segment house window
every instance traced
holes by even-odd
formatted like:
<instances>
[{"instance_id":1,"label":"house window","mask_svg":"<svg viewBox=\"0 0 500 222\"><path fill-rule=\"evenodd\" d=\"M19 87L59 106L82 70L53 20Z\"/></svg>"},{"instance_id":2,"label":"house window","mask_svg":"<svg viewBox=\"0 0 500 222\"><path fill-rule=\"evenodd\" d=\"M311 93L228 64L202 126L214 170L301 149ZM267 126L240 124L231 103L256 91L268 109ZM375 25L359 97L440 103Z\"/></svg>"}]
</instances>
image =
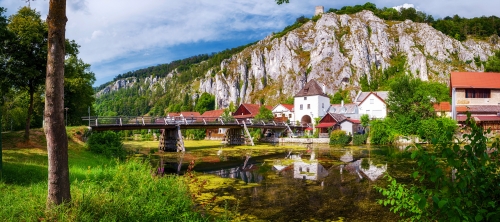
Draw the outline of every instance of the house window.
<instances>
[{"instance_id":1,"label":"house window","mask_svg":"<svg viewBox=\"0 0 500 222\"><path fill-rule=\"evenodd\" d=\"M307 100L307 97L304 97L304 100Z\"/></svg>"},{"instance_id":2,"label":"house window","mask_svg":"<svg viewBox=\"0 0 500 222\"><path fill-rule=\"evenodd\" d=\"M303 110L303 106L304 105L300 104L300 110Z\"/></svg>"},{"instance_id":3,"label":"house window","mask_svg":"<svg viewBox=\"0 0 500 222\"><path fill-rule=\"evenodd\" d=\"M324 108L324 103L322 103L322 108Z\"/></svg>"},{"instance_id":4,"label":"house window","mask_svg":"<svg viewBox=\"0 0 500 222\"><path fill-rule=\"evenodd\" d=\"M374 104L374 99L370 99L370 104Z\"/></svg>"},{"instance_id":5,"label":"house window","mask_svg":"<svg viewBox=\"0 0 500 222\"><path fill-rule=\"evenodd\" d=\"M310 109L310 104L307 104L307 109Z\"/></svg>"},{"instance_id":6,"label":"house window","mask_svg":"<svg viewBox=\"0 0 500 222\"><path fill-rule=\"evenodd\" d=\"M289 114L289 118L291 119L292 118L292 114Z\"/></svg>"},{"instance_id":7,"label":"house window","mask_svg":"<svg viewBox=\"0 0 500 222\"><path fill-rule=\"evenodd\" d=\"M465 92L466 95L464 96L467 98L491 98L490 95L491 95L490 90L491 89L466 89Z\"/></svg>"}]
</instances>

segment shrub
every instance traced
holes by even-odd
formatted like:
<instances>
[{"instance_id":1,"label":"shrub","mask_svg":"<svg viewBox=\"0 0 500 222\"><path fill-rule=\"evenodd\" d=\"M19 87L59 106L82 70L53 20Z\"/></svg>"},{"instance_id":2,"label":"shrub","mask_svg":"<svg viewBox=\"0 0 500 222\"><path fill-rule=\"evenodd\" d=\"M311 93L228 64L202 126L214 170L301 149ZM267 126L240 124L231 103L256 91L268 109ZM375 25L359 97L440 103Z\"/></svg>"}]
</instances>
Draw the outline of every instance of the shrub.
<instances>
[{"instance_id":1,"label":"shrub","mask_svg":"<svg viewBox=\"0 0 500 222\"><path fill-rule=\"evenodd\" d=\"M330 145L346 145L350 143L352 139L352 137L351 136L346 134L346 132L341 130L335 130L331 132L330 137Z\"/></svg>"},{"instance_id":2,"label":"shrub","mask_svg":"<svg viewBox=\"0 0 500 222\"><path fill-rule=\"evenodd\" d=\"M379 145L384 144L392 144L397 136L397 132L393 129L393 127L389 118L387 118L383 120L372 120L370 124L370 143L373 144Z\"/></svg>"},{"instance_id":3,"label":"shrub","mask_svg":"<svg viewBox=\"0 0 500 222\"><path fill-rule=\"evenodd\" d=\"M498 172L500 166L499 157L500 140L496 139L492 141L484 135L490 132L485 132L471 120L469 114L467 123L470 127L470 133L462 136L468 143L463 145L452 142L454 130L445 131L446 140L432 140L432 146L426 147L417 144L410 157L416 161L418 167L411 175L413 182L407 187L396 182L393 178L389 177L389 186L378 189L386 198L378 203L391 206L390 210L413 221L500 221L500 191L497 186L500 182L500 176Z\"/></svg>"},{"instance_id":4,"label":"shrub","mask_svg":"<svg viewBox=\"0 0 500 222\"><path fill-rule=\"evenodd\" d=\"M123 146L120 136L116 133L111 131L105 131L103 132L96 132L92 133L87 142L87 147L90 151L94 153L103 155L109 158L118 158L122 160L126 158L127 153Z\"/></svg>"},{"instance_id":5,"label":"shrub","mask_svg":"<svg viewBox=\"0 0 500 222\"><path fill-rule=\"evenodd\" d=\"M366 144L368 135L366 134L355 134L353 137L353 145L359 145Z\"/></svg>"},{"instance_id":6,"label":"shrub","mask_svg":"<svg viewBox=\"0 0 500 222\"><path fill-rule=\"evenodd\" d=\"M421 139L425 140L430 141L433 139L435 139L439 141L447 141L448 137L446 137L446 132L454 132L457 128L457 122L451 119L442 117L443 118L429 119L428 119L420 121L420 126L418 130L418 133Z\"/></svg>"}]
</instances>

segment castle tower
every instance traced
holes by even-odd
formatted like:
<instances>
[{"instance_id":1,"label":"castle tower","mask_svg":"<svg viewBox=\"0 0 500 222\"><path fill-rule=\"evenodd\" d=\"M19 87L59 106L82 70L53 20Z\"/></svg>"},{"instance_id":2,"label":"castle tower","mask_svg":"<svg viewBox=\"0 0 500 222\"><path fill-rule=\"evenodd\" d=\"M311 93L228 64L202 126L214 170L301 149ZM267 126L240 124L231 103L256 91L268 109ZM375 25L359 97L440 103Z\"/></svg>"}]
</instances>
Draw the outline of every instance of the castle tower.
<instances>
[{"instance_id":1,"label":"castle tower","mask_svg":"<svg viewBox=\"0 0 500 222\"><path fill-rule=\"evenodd\" d=\"M317 15L323 14L324 12L324 6L316 6L315 9L315 15L314 13L315 17Z\"/></svg>"}]
</instances>

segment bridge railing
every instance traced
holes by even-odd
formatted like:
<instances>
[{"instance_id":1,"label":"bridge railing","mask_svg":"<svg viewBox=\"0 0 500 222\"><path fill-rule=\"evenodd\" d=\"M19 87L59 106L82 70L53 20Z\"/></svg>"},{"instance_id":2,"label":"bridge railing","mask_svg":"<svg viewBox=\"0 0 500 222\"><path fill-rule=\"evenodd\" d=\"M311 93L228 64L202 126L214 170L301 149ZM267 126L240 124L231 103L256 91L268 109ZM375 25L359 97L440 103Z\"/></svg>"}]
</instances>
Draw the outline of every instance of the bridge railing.
<instances>
[{"instance_id":1,"label":"bridge railing","mask_svg":"<svg viewBox=\"0 0 500 222\"><path fill-rule=\"evenodd\" d=\"M90 117L86 116L81 119L86 122L88 121L90 127L99 126L108 126L141 125L145 126L148 125L190 125L194 124L199 125L225 125L232 124L243 125L244 122L248 126L284 126L299 127L292 123L293 124L288 124L284 122L274 121L266 121L250 119L241 119L218 117L198 117L190 116L186 117L182 116L166 117L140 116L123 116L113 117L91 116Z\"/></svg>"}]
</instances>

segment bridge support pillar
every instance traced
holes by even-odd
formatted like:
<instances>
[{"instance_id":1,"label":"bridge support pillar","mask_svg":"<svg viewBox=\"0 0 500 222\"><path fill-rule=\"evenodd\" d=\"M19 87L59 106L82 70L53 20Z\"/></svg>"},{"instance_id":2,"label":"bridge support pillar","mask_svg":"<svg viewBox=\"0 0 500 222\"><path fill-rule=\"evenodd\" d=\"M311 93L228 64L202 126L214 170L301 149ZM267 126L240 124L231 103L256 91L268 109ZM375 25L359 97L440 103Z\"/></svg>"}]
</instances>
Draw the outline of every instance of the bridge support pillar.
<instances>
[{"instance_id":1,"label":"bridge support pillar","mask_svg":"<svg viewBox=\"0 0 500 222\"><path fill-rule=\"evenodd\" d=\"M230 145L241 145L245 144L245 139L242 133L242 129L235 129L231 128L226 131L226 136L225 134L227 144Z\"/></svg>"},{"instance_id":2,"label":"bridge support pillar","mask_svg":"<svg viewBox=\"0 0 500 222\"><path fill-rule=\"evenodd\" d=\"M167 152L171 152L184 151L184 146L181 133L179 127L176 128L178 129L163 129L161 130L161 134L159 140L159 149L164 151Z\"/></svg>"}]
</instances>

